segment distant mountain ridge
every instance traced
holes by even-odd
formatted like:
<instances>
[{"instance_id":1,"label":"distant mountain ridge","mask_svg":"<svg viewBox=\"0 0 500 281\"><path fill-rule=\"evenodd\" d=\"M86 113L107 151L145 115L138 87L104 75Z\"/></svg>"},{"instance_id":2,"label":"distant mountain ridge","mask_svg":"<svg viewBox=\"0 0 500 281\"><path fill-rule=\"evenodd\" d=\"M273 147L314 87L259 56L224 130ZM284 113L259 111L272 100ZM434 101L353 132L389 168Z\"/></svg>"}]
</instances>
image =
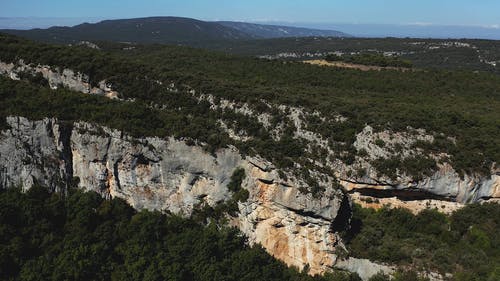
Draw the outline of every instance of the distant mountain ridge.
<instances>
[{"instance_id":1,"label":"distant mountain ridge","mask_svg":"<svg viewBox=\"0 0 500 281\"><path fill-rule=\"evenodd\" d=\"M275 25L259 24L243 22L219 21L218 23L225 26L250 34L259 38L264 38L268 39L273 38L298 37L352 37L351 35L338 31L334 30L312 29L311 28L295 27L279 25Z\"/></svg>"},{"instance_id":2,"label":"distant mountain ridge","mask_svg":"<svg viewBox=\"0 0 500 281\"><path fill-rule=\"evenodd\" d=\"M3 32L41 41L46 41L58 43L70 43L84 40L95 41L109 41L124 42L147 43L177 43L199 41L251 39L252 37L245 33L211 22L206 22L188 18L172 17L150 17L148 18L122 19L116 20L105 20L94 24L86 23L81 24L71 27L53 27L46 29L18 30L1 30Z\"/></svg>"},{"instance_id":3,"label":"distant mountain ridge","mask_svg":"<svg viewBox=\"0 0 500 281\"><path fill-rule=\"evenodd\" d=\"M281 26L264 25L232 22L211 22L179 17L149 17L129 19L107 20L96 23L85 23L70 27L52 27L45 29L17 30L11 29L0 30L2 32L40 41L55 43L74 43L82 41L104 41L146 43L185 43L230 40L245 40L271 38L315 36L349 36L341 32L333 31Z\"/></svg>"}]
</instances>

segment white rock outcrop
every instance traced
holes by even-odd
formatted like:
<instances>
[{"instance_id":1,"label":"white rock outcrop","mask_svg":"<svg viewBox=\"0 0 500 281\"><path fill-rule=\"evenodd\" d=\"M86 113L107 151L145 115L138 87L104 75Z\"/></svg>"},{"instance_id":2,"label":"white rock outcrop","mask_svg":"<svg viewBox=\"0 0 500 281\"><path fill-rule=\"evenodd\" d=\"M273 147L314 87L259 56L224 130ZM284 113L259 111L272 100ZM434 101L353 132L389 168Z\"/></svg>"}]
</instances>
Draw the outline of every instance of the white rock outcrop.
<instances>
[{"instance_id":1,"label":"white rock outcrop","mask_svg":"<svg viewBox=\"0 0 500 281\"><path fill-rule=\"evenodd\" d=\"M405 192L427 194L439 198L460 203L471 203L489 201L487 200L496 201L500 199L500 175L496 173L488 176L482 175L470 175L466 174L462 176L457 173L448 163L438 164L438 170L429 177L427 177L420 181L415 182L410 177L400 178L396 181L390 181L384 180L380 181L374 180L361 181L355 180L340 180L341 184L347 191L352 192L359 190L392 191L395 193L403 193Z\"/></svg>"},{"instance_id":2,"label":"white rock outcrop","mask_svg":"<svg viewBox=\"0 0 500 281\"><path fill-rule=\"evenodd\" d=\"M378 273L381 273L389 275L395 271L395 268L390 266L374 263L367 259L359 259L350 257L350 258L343 260L339 260L337 263L337 267L351 272L355 272L359 275L362 280L367 280Z\"/></svg>"},{"instance_id":3,"label":"white rock outcrop","mask_svg":"<svg viewBox=\"0 0 500 281\"><path fill-rule=\"evenodd\" d=\"M20 60L16 63L10 63L0 62L0 75L7 76L14 80L19 80L20 73L28 73L32 75L41 74L47 81L52 90L61 87L65 87L71 90L87 94L92 94L104 96L113 99L119 99L119 93L111 88L113 87L104 80L99 82L97 87L93 87L89 82L89 78L87 75L68 69L60 69L45 65L37 65L27 64L22 60Z\"/></svg>"},{"instance_id":4,"label":"white rock outcrop","mask_svg":"<svg viewBox=\"0 0 500 281\"><path fill-rule=\"evenodd\" d=\"M20 186L25 190L38 183L58 190L63 183L78 180L78 188L95 191L106 197L122 198L137 209L161 210L188 216L198 204L206 204L213 206L230 198L231 194L226 187L234 170L239 167L244 169L246 174L242 187L249 191L250 197L245 203L239 203L240 215L233 221L249 239L250 243L260 243L271 254L288 264L301 268L309 263L311 274L321 273L333 266L336 259L334 251L338 239L332 227L345 196L338 190L328 189L325 197L317 198L300 193L293 182L285 184L271 164L262 159L249 157L243 158L235 148L220 149L213 156L197 146L189 146L183 142L173 139L148 138L134 139L118 131L81 122L64 126L54 119L31 121L21 117L10 117L6 119L10 128L2 132L0 138L0 188Z\"/></svg>"},{"instance_id":5,"label":"white rock outcrop","mask_svg":"<svg viewBox=\"0 0 500 281\"><path fill-rule=\"evenodd\" d=\"M398 193L428 194L430 199L438 199L456 202L463 204L467 203L482 202L488 200L496 201L500 199L500 171L491 168L491 175L469 174L460 175L446 160L448 155L423 155L419 148L412 147L417 142L432 142L434 138L421 129L417 130L408 128L408 132L396 132L387 131L377 132L367 125L357 136L354 146L358 151L363 150L367 155L363 157L357 156L354 166L338 165L338 176L341 180L341 184L347 191L352 192L363 190L386 191L392 191ZM431 175L417 181L411 176L398 172L397 179L393 179L379 174L369 161L379 158L386 159L394 156L405 158L418 155L429 156L438 161L437 168ZM354 169L361 169L365 173L361 176L355 176ZM383 145L377 145L378 140ZM349 177L347 171L351 172Z\"/></svg>"},{"instance_id":6,"label":"white rock outcrop","mask_svg":"<svg viewBox=\"0 0 500 281\"><path fill-rule=\"evenodd\" d=\"M372 273L363 261L338 260L334 250L342 243L335 231L343 230L342 225L348 225L350 218L350 201L339 189L327 188L322 196L318 198L300 192L299 186L303 186L301 179L287 174L288 180L283 180L270 161L256 157L243 157L235 147L220 149L211 155L198 146L189 146L185 142L171 138L133 138L119 131L83 122L71 124L48 118L35 122L22 117L7 117L7 126L0 134L0 188L21 187L24 191L37 183L56 191L64 192L68 186L76 184L80 189L96 191L106 198L115 197L124 199L135 208L166 211L187 216L199 205L207 204L213 206L230 199L232 195L227 186L235 169L243 168L246 176L241 186L249 192L249 200L238 203L239 215L230 222L239 228L248 238L251 244L259 243L272 255L289 265L301 268L308 264L311 274L322 273L333 267L354 268L367 276ZM392 190L413 188L465 202L475 202L485 198L500 198L500 180L498 175L483 177L466 175L462 178L450 167L444 163L435 174L411 186L404 183L397 185L376 184L345 181L341 182L348 191L358 191L364 189Z\"/></svg>"}]
</instances>

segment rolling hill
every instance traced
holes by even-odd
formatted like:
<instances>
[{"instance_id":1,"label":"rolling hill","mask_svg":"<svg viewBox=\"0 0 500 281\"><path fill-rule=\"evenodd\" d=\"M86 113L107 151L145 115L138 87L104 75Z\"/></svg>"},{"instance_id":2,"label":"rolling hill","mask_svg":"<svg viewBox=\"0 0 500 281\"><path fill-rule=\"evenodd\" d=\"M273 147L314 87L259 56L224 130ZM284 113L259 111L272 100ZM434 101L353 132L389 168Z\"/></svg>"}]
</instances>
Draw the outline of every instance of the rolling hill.
<instances>
[{"instance_id":1,"label":"rolling hill","mask_svg":"<svg viewBox=\"0 0 500 281\"><path fill-rule=\"evenodd\" d=\"M102 21L94 24L85 23L70 27L53 27L46 29L16 30L12 29L0 30L2 32L20 36L30 39L44 42L69 44L84 41L103 41L128 42L149 44L154 43L174 43L186 44L194 42L230 41L239 40L245 40L269 38L315 36L342 36L346 34L336 31L326 31L292 27L274 26L229 22L208 22L189 18L173 17L149 17L144 18L109 20Z\"/></svg>"},{"instance_id":2,"label":"rolling hill","mask_svg":"<svg viewBox=\"0 0 500 281\"><path fill-rule=\"evenodd\" d=\"M77 42L85 40L90 41L106 41L125 42L148 43L181 43L195 41L210 41L223 40L252 39L252 36L237 30L223 26L219 24L211 22L206 22L188 18L172 17L151 17L147 18L126 19L114 20L106 20L93 24L85 23L71 27L53 27L46 29L18 30L3 30L3 32L41 41L60 43L68 43Z\"/></svg>"},{"instance_id":3,"label":"rolling hill","mask_svg":"<svg viewBox=\"0 0 500 281\"><path fill-rule=\"evenodd\" d=\"M235 29L239 31L247 33L259 38L267 38L265 39L274 38L301 37L353 37L350 35L339 31L333 30L310 29L308 28L296 27L277 25L268 25L240 22L222 21L218 23L224 26Z\"/></svg>"}]
</instances>

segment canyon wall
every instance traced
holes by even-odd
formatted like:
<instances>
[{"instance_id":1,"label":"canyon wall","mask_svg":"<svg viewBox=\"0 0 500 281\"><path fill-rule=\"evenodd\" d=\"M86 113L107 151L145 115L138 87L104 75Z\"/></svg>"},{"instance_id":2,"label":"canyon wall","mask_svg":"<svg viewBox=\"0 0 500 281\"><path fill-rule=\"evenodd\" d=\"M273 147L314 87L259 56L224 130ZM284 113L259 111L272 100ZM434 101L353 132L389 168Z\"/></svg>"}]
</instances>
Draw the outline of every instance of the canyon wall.
<instances>
[{"instance_id":1,"label":"canyon wall","mask_svg":"<svg viewBox=\"0 0 500 281\"><path fill-rule=\"evenodd\" d=\"M78 92L103 96L114 99L119 99L119 93L112 89L112 85L105 80L100 81L98 85L92 86L87 75L68 69L61 69L52 67L47 65L33 64L25 63L22 59L15 63L7 63L0 61L0 74L9 77L14 80L20 80L20 76L23 74L35 75L39 74L47 81L51 89L56 89L60 87L65 87L71 90Z\"/></svg>"},{"instance_id":2,"label":"canyon wall","mask_svg":"<svg viewBox=\"0 0 500 281\"><path fill-rule=\"evenodd\" d=\"M408 128L405 132L377 131L367 125L357 136L354 146L357 152L363 151L366 155L362 156L357 155L353 164L348 165L337 159L332 161L328 159L336 155L331 150L326 140L316 133L307 130L304 118L310 115L317 115L322 118L317 112L309 113L302 108L279 105L279 111L288 112L285 117L294 123L296 128L295 137L307 141L313 147L327 150L329 157L325 157L325 165L332 167L334 173L346 191L353 194L356 202L363 203L356 198L366 197L377 198L394 206L409 206L404 202L410 200L421 201L411 204L410 210L421 210L429 205L421 200L438 200L430 203L434 206L442 205L441 201L456 203L456 204L445 203L448 212L468 203L500 200L500 169L494 164L491 168L490 175L468 174L460 175L447 161L448 154L429 155L438 162L436 171L431 175L416 181L411 175L407 175L399 171L395 179L379 174L370 162L376 159L382 159L394 156L402 158L414 156L427 156L413 146L417 142L432 142L434 137L423 130ZM65 87L71 90L83 93L100 95L110 98L118 99L120 95L106 80L100 81L97 86L91 86L88 76L70 69L62 69L45 65L25 63L22 59L14 63L0 62L0 75L4 75L17 80L22 73L39 74L46 80L51 88ZM211 103L213 109L228 110L257 118L264 128L268 129L273 138L279 139L281 127L270 128L269 120L272 116L252 111L248 104L237 104L231 101L222 99L219 105L214 104L214 96L201 94L197 98ZM229 133L230 137L239 141L245 141L249 138L231 131L222 120L219 125ZM335 122L342 122L345 117L337 116ZM379 146L380 140L385 145ZM171 90L176 90L174 85ZM358 171L363 171L361 176Z\"/></svg>"},{"instance_id":3,"label":"canyon wall","mask_svg":"<svg viewBox=\"0 0 500 281\"><path fill-rule=\"evenodd\" d=\"M243 157L235 147L220 149L212 155L198 146L190 146L183 141L170 138L133 138L119 131L83 122L71 124L48 118L34 122L22 117L7 117L8 128L2 131L0 137L0 188L20 187L25 191L35 184L43 185L57 192L64 192L71 186L94 191L107 198L122 198L135 208L164 211L189 216L195 209L205 205L214 206L230 200L232 195L227 186L235 169L242 168L246 175L242 185L250 194L248 201L238 203L239 214L231 219L231 224L239 228L248 238L250 244L260 243L270 254L291 266L302 268L308 264L311 274L321 273L335 266L359 273L365 281L373 272L366 262L354 259L339 260L334 251L343 245L337 233L349 226L351 201L366 207L379 208L386 206L407 208L415 213L428 208L435 208L448 214L470 202L500 201L500 170L493 164L490 175L460 175L445 160L449 155L430 155L438 162L436 171L420 180L415 180L410 176L400 172L395 179L379 174L370 161L395 156L405 158L423 154L412 146L418 141L432 141L434 137L421 130L408 128L407 132L376 131L368 125L358 134L354 146L358 152L363 151L364 156L356 155L354 163L349 165L331 157L333 153L326 140L316 133L307 130L304 118L318 113L306 113L304 109L280 105L278 110L294 123L296 130L294 137L302 139L314 147L325 149L328 157L321 159L326 167L331 167L344 190L333 189L335 178L310 170L326 190L320 197L302 193L306 182L291 171L277 171L271 163L259 157ZM52 68L48 66L27 64L21 60L14 64L0 62L0 73L16 80L25 73L42 76L52 89L63 87L86 94L94 94L116 99L120 96L105 79L92 87L86 75L67 69ZM272 116L253 112L250 107L225 100L216 105L211 96L200 95L198 99L207 99L214 109L229 110L257 118L277 141L281 135L281 126L271 128L269 120ZM227 129L232 137L240 141L247 141L243 136ZM392 268L381 265L375 266L391 273ZM343 117L338 115L335 122L343 122ZM400 147L401 151L394 155L396 147ZM228 126L221 121L221 127Z\"/></svg>"},{"instance_id":4,"label":"canyon wall","mask_svg":"<svg viewBox=\"0 0 500 281\"><path fill-rule=\"evenodd\" d=\"M259 157L243 157L235 147L229 147L210 154L198 146L190 146L183 141L170 138L133 138L119 131L83 122L69 123L50 118L34 121L21 117L7 117L7 128L0 133L0 188L20 187L25 191L35 184L43 185L57 192L64 192L71 186L94 191L107 198L122 198L135 208L164 211L188 216L197 208L204 205L215 206L231 199L232 193L227 186L235 169L242 168L246 175L241 186L250 193L247 201L238 203L239 215L230 218L230 223L240 229L248 238L250 244L260 243L270 254L291 266L302 267L309 265L311 275L321 273L333 267L352 269L367 276L372 273L358 261L338 259L335 250L343 245L337 233L349 226L351 200L363 203L368 207L380 207L374 202L368 203L360 200L359 194L345 194L340 190L329 188L319 197L299 192L304 181L287 174L287 180L283 179L271 163ZM455 196L460 193L485 194L491 198L498 196L498 174L481 180L450 178L449 174L440 170L417 185L433 193L432 186L440 183L448 189L458 191L448 196ZM393 185L387 187L382 184L343 182L348 191L355 191L359 188L380 191L399 188ZM378 265L390 272L391 268ZM436 206L445 201L436 200ZM454 211L456 206L446 206Z\"/></svg>"},{"instance_id":5,"label":"canyon wall","mask_svg":"<svg viewBox=\"0 0 500 281\"><path fill-rule=\"evenodd\" d=\"M340 190L328 189L323 197L315 198L308 194L302 194L293 182L283 181L270 163L257 157L242 157L235 148L220 149L213 156L197 146L189 146L180 140L153 138L134 139L117 131L83 122L70 124L47 118L36 122L22 117L7 117L8 129L2 131L0 138L0 188L19 187L26 190L36 183L46 186L55 191L64 192L66 186L71 184L85 190L93 190L105 197L115 197L124 199L135 208L166 211L187 216L198 206L205 204L213 206L231 199L231 193L226 187L235 168L244 168L246 176L241 186L250 193L248 201L238 203L239 215L230 222L248 236L250 244L259 243L272 255L290 265L301 268L309 263L311 274L321 273L334 265L336 258L334 251L339 239L332 224L338 217L341 207L346 207L346 198Z\"/></svg>"},{"instance_id":6,"label":"canyon wall","mask_svg":"<svg viewBox=\"0 0 500 281\"><path fill-rule=\"evenodd\" d=\"M354 146L357 152L362 152L363 156L357 155L353 165L336 165L338 173L337 175L345 189L350 192L360 192L398 195L412 199L435 199L446 200L461 203L471 203L500 198L500 171L495 162L490 168L490 173L486 175L478 174L460 174L449 164L451 156L444 153L429 153L418 147L416 143L432 143L435 137L422 129L408 128L404 131L395 132L388 130L378 131L370 126L366 126L363 130L357 134ZM436 162L436 167L424 176L420 175L416 181L415 176L406 174L398 168L393 177L379 173L372 164L374 160L389 159L395 157L402 160L423 157L428 157ZM454 142L453 137L447 137L450 142Z\"/></svg>"}]
</instances>

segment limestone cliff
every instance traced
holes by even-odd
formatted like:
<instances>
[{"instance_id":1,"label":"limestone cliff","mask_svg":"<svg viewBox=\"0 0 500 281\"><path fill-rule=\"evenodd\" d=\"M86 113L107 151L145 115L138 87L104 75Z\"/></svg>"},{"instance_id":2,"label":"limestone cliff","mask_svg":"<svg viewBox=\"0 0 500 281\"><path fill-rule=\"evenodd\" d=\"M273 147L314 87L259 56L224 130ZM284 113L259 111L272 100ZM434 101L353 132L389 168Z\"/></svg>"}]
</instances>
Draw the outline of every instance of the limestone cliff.
<instances>
[{"instance_id":1,"label":"limestone cliff","mask_svg":"<svg viewBox=\"0 0 500 281\"><path fill-rule=\"evenodd\" d=\"M447 202L457 202L456 207L466 203L482 202L488 200L496 201L500 200L500 170L494 164L491 168L490 175L470 174L460 175L449 163L450 155L442 154L428 154L414 145L419 142L430 143L434 140L434 136L422 129L416 129L409 127L402 131L396 131L386 130L378 131L368 125L356 135L356 139L353 145L357 153L352 164L347 164L339 159L328 140L317 133L308 129L307 118L315 117L325 123L332 122L318 112L308 112L305 108L265 103L268 107L275 108L282 114L282 118L294 124L294 137L307 143L307 150L319 150L324 151L324 155L309 161L331 168L345 190L351 193L368 193L374 195L379 191L376 197L391 197L397 206L405 207L404 199L434 199ZM418 180L415 176L406 174L402 171L396 171L397 178L391 178L378 172L371 162L377 159L387 159L394 157L404 159L418 156L429 157L437 162L437 169L430 175ZM271 126L272 116L267 113L263 114L252 109L248 104L221 99L216 103L213 95L199 94L197 99L209 102L213 110L226 110L256 118L263 128L267 128L274 139L278 139L282 136L283 123L279 126ZM239 141L245 141L250 138L244 136L244 132L235 133L224 124L223 129L227 131L230 137ZM333 121L341 123L348 119L339 115L333 117ZM194 90L190 93L196 95ZM448 137L452 142L454 138Z\"/></svg>"},{"instance_id":2,"label":"limestone cliff","mask_svg":"<svg viewBox=\"0 0 500 281\"><path fill-rule=\"evenodd\" d=\"M447 155L426 155L413 146L416 142L433 142L434 136L421 129L408 128L403 132L377 131L368 125L358 134L354 146L357 152L354 163L348 165L340 160L330 146L327 140L320 135L307 129L307 118L314 116L325 122L329 121L318 112L308 112L303 108L280 105L265 104L270 107L276 107L295 127L294 137L306 141L309 150L323 149L328 154L318 159L309 159L312 163L321 162L320 166L325 166L331 169L346 191L350 192L358 203L363 203L356 199L361 196L377 198L392 198L384 201L396 206L407 207L406 199L437 199L436 205L442 205L440 201L458 202L455 204L443 203L451 207L446 210L453 210L465 203L480 202L487 200L500 201L500 171L494 164L489 175L467 174L461 175L448 164ZM52 88L63 86L78 92L101 95L111 98L118 98L119 94L105 79L96 86L92 86L87 75L68 69L62 69L45 65L26 63L22 59L14 63L0 62L0 75L5 75L18 80L21 73L41 74ZM431 175L419 180L400 171L395 179L379 174L371 162L376 159L385 159L393 156L404 158L415 156L429 156L438 162L436 171ZM279 139L282 133L283 124L274 127L270 125L271 114L255 112L247 103L240 104L233 101L222 99L216 104L212 95L202 94L192 90L188 93L195 96L200 100L208 101L213 109L229 111L256 118L274 139ZM236 132L220 119L218 125L234 139L245 142L253 138L240 131ZM419 205L409 208L414 211L426 208L427 201L409 205ZM342 122L346 120L343 116L335 116L335 122ZM166 87L172 91L178 91L174 83ZM91 169L99 164L93 164L78 170ZM330 184L333 179L329 177L325 185ZM88 186L97 182L86 182ZM383 142L382 146L376 142Z\"/></svg>"},{"instance_id":3,"label":"limestone cliff","mask_svg":"<svg viewBox=\"0 0 500 281\"><path fill-rule=\"evenodd\" d=\"M286 174L287 181L283 179L271 163L259 157L243 157L235 147L220 149L212 155L201 147L187 145L184 141L171 138L133 138L119 131L83 122L69 123L47 118L37 121L31 121L22 117L7 117L8 128L2 131L0 137L0 188L19 187L26 190L36 183L46 186L55 191L65 192L67 186L76 184L81 189L96 191L105 197L116 197L124 199L135 208L166 211L187 216L198 206L205 204L213 206L230 199L232 194L226 187L235 168L244 168L246 176L241 186L249 192L249 200L238 203L239 215L230 222L248 236L250 244L259 243L271 254L289 265L301 268L309 264L311 274L321 273L334 266L357 271L365 276L372 274L362 262L350 260L338 261L335 251L336 247L342 247L342 242L336 233L348 227L350 216L350 199L340 190L334 188L330 178L324 177L323 186L329 186L320 197L301 193L304 181L292 174ZM416 189L424 190L441 198L465 198L464 201L476 201L488 198L499 198L499 176L495 174L490 177L467 176L460 178L456 172L445 164L435 174L409 186L402 179L400 184L388 183L378 179L361 182L345 180L341 182L347 191L351 191L353 200L361 203L363 195L359 194L366 190L381 192L412 192ZM450 205L446 207L450 212L460 206ZM368 207L377 207L377 203L363 203ZM378 266L389 272L390 267ZM439 208L440 200L432 204Z\"/></svg>"},{"instance_id":4,"label":"limestone cliff","mask_svg":"<svg viewBox=\"0 0 500 281\"><path fill-rule=\"evenodd\" d=\"M51 89L56 89L60 87L65 87L71 90L88 94L92 94L99 95L114 99L119 99L119 93L112 89L112 85L103 80L99 82L97 86L93 86L90 84L88 75L83 74L69 69L61 69L52 67L47 65L33 64L25 63L22 59L15 63L7 63L0 61L0 75L4 75L9 77L14 80L19 80L21 74L37 75L38 74L42 76L48 83Z\"/></svg>"},{"instance_id":5,"label":"limestone cliff","mask_svg":"<svg viewBox=\"0 0 500 281\"><path fill-rule=\"evenodd\" d=\"M332 224L337 218L341 207L346 201L345 196L338 190L328 189L324 197L317 198L301 193L294 183L281 180L273 166L263 159L248 157L243 158L235 148L220 149L213 156L197 146L188 146L184 142L173 139L148 138L134 139L117 131L85 123L66 124L53 119L31 121L21 117L10 117L6 119L10 129L4 130L0 137L0 189L19 185L25 190L30 188L35 182L56 190L70 182L78 182L78 188L95 191L106 197L121 197L136 208L160 210L189 216L195 206L204 203L213 206L230 198L231 194L226 187L234 170L239 167L244 169L247 176L241 186L250 192L250 198L244 203L239 203L240 215L233 221L249 239L250 243L260 243L269 253L291 265L299 267L309 264L311 273L320 273L333 266L337 258L333 252L338 239Z\"/></svg>"},{"instance_id":6,"label":"limestone cliff","mask_svg":"<svg viewBox=\"0 0 500 281\"><path fill-rule=\"evenodd\" d=\"M408 129L409 132L401 132L397 133L389 131L376 132L368 125L357 136L354 146L359 151L363 150L367 156L357 157L356 162L352 167L339 167L339 176L341 183L347 191L353 193L357 192L368 195L377 195L383 198L392 196L402 198L413 199L435 199L456 202L461 204L488 201L486 200L496 201L500 200L500 172L495 163L491 168L491 175L469 174L460 175L447 161L448 155L429 155L437 161L437 168L432 174L416 181L412 176L399 172L396 180L379 174L376 169L371 165L370 161L379 158L388 158L395 155L402 158L423 154L419 149L412 146L418 141L433 141L433 136L429 135L423 130ZM356 176L353 169L362 169L363 174ZM381 141L384 145L378 145L377 141Z\"/></svg>"},{"instance_id":7,"label":"limestone cliff","mask_svg":"<svg viewBox=\"0 0 500 281\"><path fill-rule=\"evenodd\" d=\"M337 233L349 226L352 200L366 207L379 208L387 204L410 209L415 213L430 207L449 213L471 202L500 201L500 170L493 163L490 175L460 174L449 164L452 156L432 150L424 150L418 143L432 144L435 138L442 138L456 145L454 137L417 128L405 127L393 131L390 126L360 125L347 140L333 137L343 125L350 129L349 119L338 112L317 111L312 107L300 107L297 103L273 104L271 99L252 103L200 91L174 81L149 79L165 92L190 96L191 102L208 103L210 110L217 112L217 126L243 150L253 144L247 142L260 138L260 128L276 142L265 142L266 149L273 143L278 147L283 137L290 137L298 142L284 153L301 151L300 156L293 158L288 168L279 171L268 161L259 157L242 156L236 147L227 147L210 154L201 147L174 138L133 138L119 131L83 122L69 123L47 118L33 122L22 117L7 117L7 128L0 133L0 189L19 186L25 191L35 184L40 184L58 192L65 192L69 186L96 191L106 198L115 197L122 198L137 209L159 210L188 216L198 207L204 205L214 206L229 200L232 195L227 186L235 169L243 168L246 176L241 186L249 192L248 201L238 203L239 213L231 222L247 236L251 244L259 243L272 255L290 265L301 268L308 264L312 274L320 273L334 266L357 272L366 280L379 270L391 273L392 267L356 259L338 260L335 251L342 243ZM90 76L71 69L45 65L20 59L8 63L0 62L0 74L15 80L29 80L42 77L51 89L63 87L72 91L118 99L125 96L118 93L111 83L115 73L107 73L107 80L90 82ZM406 170L400 164L387 173L377 167L378 160L389 160L393 157L402 160L423 158L433 160L432 168L423 175ZM146 106L159 110L169 110L168 99L158 99ZM259 134L253 134L249 128L259 128ZM338 179L343 190L336 189ZM316 194L303 194L309 190ZM125 102L135 101L132 97ZM125 94L127 89L119 88ZM238 118L247 122L237 122Z\"/></svg>"}]
</instances>

